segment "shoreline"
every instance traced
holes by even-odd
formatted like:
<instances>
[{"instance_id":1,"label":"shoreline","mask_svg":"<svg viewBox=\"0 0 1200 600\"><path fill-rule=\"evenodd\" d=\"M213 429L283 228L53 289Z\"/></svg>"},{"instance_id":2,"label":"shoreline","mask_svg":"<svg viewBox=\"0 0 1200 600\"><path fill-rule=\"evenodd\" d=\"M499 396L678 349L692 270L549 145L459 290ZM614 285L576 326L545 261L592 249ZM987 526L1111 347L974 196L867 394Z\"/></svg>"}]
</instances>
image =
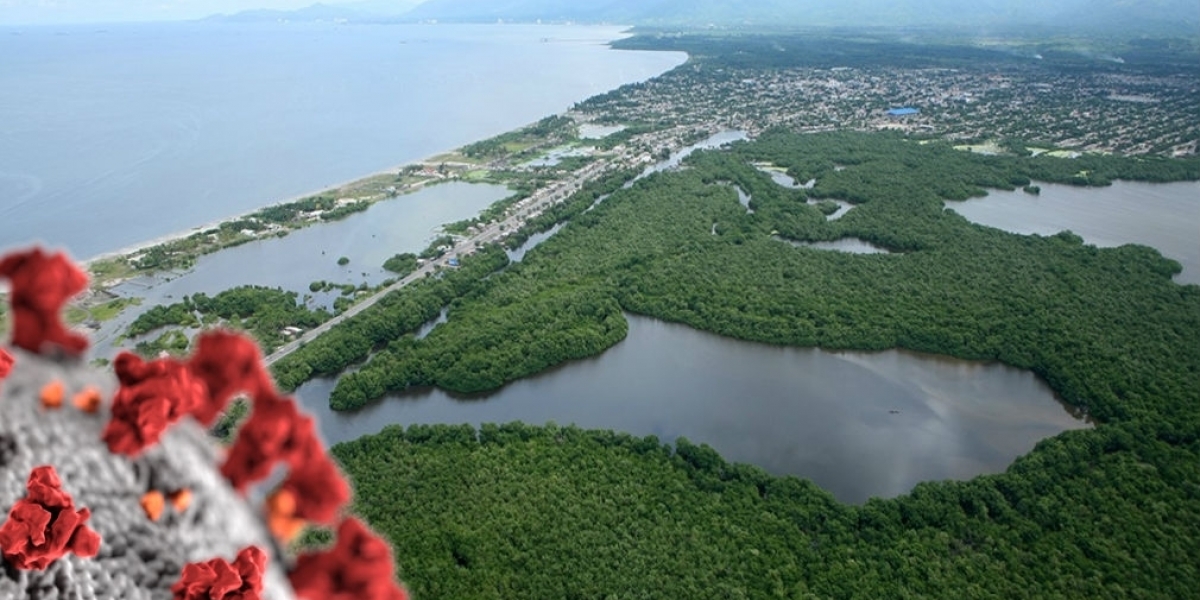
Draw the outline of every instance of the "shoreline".
<instances>
[{"instance_id":1,"label":"shoreline","mask_svg":"<svg viewBox=\"0 0 1200 600\"><path fill-rule=\"evenodd\" d=\"M460 151L461 146L433 154L414 161L409 161L325 186L315 190L295 195L273 202L261 205L256 208L240 213L223 217L182 231L177 231L115 250L101 253L79 261L83 267L90 267L97 262L129 256L155 246L183 239L199 232L218 227L222 224L244 218L269 207L295 202L335 190L379 176L391 174L408 166L426 164L433 158ZM512 131L519 130L537 122L536 121L515 127ZM425 183L420 183L417 187L424 187ZM400 197L415 190L394 197Z\"/></svg>"}]
</instances>

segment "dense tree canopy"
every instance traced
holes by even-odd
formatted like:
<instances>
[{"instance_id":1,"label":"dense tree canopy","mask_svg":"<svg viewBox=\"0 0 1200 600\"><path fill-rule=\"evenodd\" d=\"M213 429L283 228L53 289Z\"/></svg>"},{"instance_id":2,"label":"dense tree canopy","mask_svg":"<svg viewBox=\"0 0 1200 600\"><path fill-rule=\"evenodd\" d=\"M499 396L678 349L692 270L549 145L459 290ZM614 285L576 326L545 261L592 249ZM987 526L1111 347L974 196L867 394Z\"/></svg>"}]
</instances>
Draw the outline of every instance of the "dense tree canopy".
<instances>
[{"instance_id":1,"label":"dense tree canopy","mask_svg":"<svg viewBox=\"0 0 1200 600\"><path fill-rule=\"evenodd\" d=\"M419 599L516 598L1093 598L1106 597L1185 598L1194 594L1200 545L1194 530L1200 519L1198 447L1195 437L1185 443L1160 439L1151 427L1107 426L1094 431L1066 433L1044 442L1005 473L964 482L924 482L905 497L846 507L809 482L792 477L774 477L754 467L725 463L712 449L680 439L673 450L655 439L566 427L497 426L389 426L381 434L334 446L333 453L348 471L356 490L354 509L395 543L399 573Z\"/></svg>"},{"instance_id":2,"label":"dense tree canopy","mask_svg":"<svg viewBox=\"0 0 1200 600\"><path fill-rule=\"evenodd\" d=\"M286 366L284 381L338 372L347 361L317 366L327 353L366 362L359 371L342 377L331 402L350 408L410 386L435 384L454 390L483 390L609 346L624 336L623 310L675 321L724 335L778 344L868 349L902 347L971 359L996 360L1037 372L1069 403L1093 415L1098 427L1046 439L1003 474L919 485L909 496L846 507L805 481L726 463L708 447L551 426L392 428L334 449L357 486L356 510L396 541L402 575L423 598L1094 597L1188 597L1200 583L1200 392L1200 287L1172 282L1179 265L1145 246L1096 249L1067 231L1054 236L1016 235L971 223L953 211L953 200L1042 180L1101 185L1118 178L1163 180L1200 178L1198 162L1110 158L986 157L897 136L844 133L802 136L776 131L730 150L696 154L682 170L651 175L587 210L574 210L565 228L515 264L481 256L461 270L398 294L379 312L323 342L322 351ZM858 255L796 247L785 241L865 239L892 253ZM802 180L817 179L812 191L779 186L753 164L770 161ZM405 335L447 304L450 320L421 341ZM816 204L827 197L856 205L840 219L828 220ZM750 194L752 213L739 204L735 186Z\"/></svg>"}]
</instances>

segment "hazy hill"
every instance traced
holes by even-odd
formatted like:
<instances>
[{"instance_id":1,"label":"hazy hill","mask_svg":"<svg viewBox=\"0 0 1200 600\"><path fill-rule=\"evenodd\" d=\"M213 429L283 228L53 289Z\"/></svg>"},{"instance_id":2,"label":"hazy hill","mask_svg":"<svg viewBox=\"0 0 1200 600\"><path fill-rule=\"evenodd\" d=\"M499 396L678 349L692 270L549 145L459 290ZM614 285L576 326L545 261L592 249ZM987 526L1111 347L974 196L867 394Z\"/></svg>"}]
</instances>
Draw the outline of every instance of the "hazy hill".
<instances>
[{"instance_id":1,"label":"hazy hill","mask_svg":"<svg viewBox=\"0 0 1200 600\"><path fill-rule=\"evenodd\" d=\"M362 0L360 1L333 5L317 3L304 8L289 10L260 9L243 11L228 15L214 15L207 19L228 22L267 22L282 21L303 22L344 20L355 22L371 22L395 20L419 4L421 0Z\"/></svg>"},{"instance_id":2,"label":"hazy hill","mask_svg":"<svg viewBox=\"0 0 1200 600\"><path fill-rule=\"evenodd\" d=\"M1004 26L1023 25L1105 28L1152 27L1194 28L1200 24L1200 13L1194 0L977 0L970 2L955 0L537 0L427 0L405 15L410 19L451 21L544 20L601 21L650 25L751 25L784 26L829 25L846 26L931 25Z\"/></svg>"},{"instance_id":3,"label":"hazy hill","mask_svg":"<svg viewBox=\"0 0 1200 600\"><path fill-rule=\"evenodd\" d=\"M363 12L349 8L344 5L327 5L318 3L301 9L288 10L259 9L242 11L237 13L227 15L223 14L210 16L205 20L231 22L263 22L286 21L331 21L344 19L349 20L360 20L367 16Z\"/></svg>"}]
</instances>

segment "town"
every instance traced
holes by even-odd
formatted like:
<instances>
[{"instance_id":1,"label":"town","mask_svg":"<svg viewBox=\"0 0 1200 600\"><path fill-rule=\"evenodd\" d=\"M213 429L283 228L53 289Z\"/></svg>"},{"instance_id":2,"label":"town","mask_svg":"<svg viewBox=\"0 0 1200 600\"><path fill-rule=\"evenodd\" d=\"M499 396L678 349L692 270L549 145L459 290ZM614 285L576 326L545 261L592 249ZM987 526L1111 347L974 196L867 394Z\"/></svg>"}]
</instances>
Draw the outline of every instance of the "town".
<instances>
[{"instance_id":1,"label":"town","mask_svg":"<svg viewBox=\"0 0 1200 600\"><path fill-rule=\"evenodd\" d=\"M552 207L563 202L588 183L618 171L641 172L685 147L722 131L739 131L749 140L774 127L809 132L840 130L893 130L921 140L948 139L961 151L1073 157L1088 153L1184 157L1196 155L1200 131L1194 99L1200 90L1200 80L1186 71L1129 72L1111 61L1092 68L1048 68L1036 56L1024 60L978 61L955 67L865 65L786 67L694 60L647 82L629 85L581 102L569 110L520 129L418 162L350 182L311 196L273 206L167 240L89 262L93 288L69 309L68 320L95 330L138 300L113 296L109 290L121 281L162 271L184 272L202 255L255 240L288 235L289 231L347 217L378 203L448 181L482 182L506 185L515 192L471 220L448 224L412 269L371 289L348 287L348 296L337 303L334 317L315 329L286 328L287 345L272 350L271 362L372 305L389 292L451 267L488 244L504 244Z\"/></svg>"}]
</instances>

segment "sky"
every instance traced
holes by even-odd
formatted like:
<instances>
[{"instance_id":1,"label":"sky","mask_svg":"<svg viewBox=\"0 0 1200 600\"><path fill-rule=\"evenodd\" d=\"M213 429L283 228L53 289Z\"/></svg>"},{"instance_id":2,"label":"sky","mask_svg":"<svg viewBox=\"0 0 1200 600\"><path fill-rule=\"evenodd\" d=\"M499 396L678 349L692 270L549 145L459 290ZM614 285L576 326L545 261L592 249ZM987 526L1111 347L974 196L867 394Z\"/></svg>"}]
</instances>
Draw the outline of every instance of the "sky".
<instances>
[{"instance_id":1,"label":"sky","mask_svg":"<svg viewBox=\"0 0 1200 600\"><path fill-rule=\"evenodd\" d=\"M313 4L318 0L0 0L0 25L89 23L108 22L178 20L199 18L218 13L231 13L251 9L295 9ZM320 0L325 4L345 4L353 0Z\"/></svg>"}]
</instances>

